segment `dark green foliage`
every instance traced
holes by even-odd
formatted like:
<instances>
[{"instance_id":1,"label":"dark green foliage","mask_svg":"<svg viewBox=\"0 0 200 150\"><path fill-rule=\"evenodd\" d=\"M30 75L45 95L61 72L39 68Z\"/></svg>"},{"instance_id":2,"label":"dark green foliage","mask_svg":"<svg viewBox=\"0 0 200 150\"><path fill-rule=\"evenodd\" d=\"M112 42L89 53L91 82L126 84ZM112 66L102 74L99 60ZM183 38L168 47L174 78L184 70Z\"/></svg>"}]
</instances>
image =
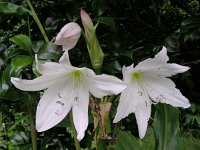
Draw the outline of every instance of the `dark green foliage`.
<instances>
[{"instance_id":1,"label":"dark green foliage","mask_svg":"<svg viewBox=\"0 0 200 150\"><path fill-rule=\"evenodd\" d=\"M168 105L164 104L158 104L156 108L157 108L155 114L153 125L153 129L155 134L156 142L156 149L159 150L169 150L167 149L174 150L178 150L180 149L179 136L180 132L179 125L179 113L178 109Z\"/></svg>"},{"instance_id":2,"label":"dark green foliage","mask_svg":"<svg viewBox=\"0 0 200 150\"><path fill-rule=\"evenodd\" d=\"M24 0L0 0L0 103L0 149L4 150L27 150L31 148L30 131L27 108L26 103L28 98L27 94L16 89L10 82L10 77L18 77L26 79L32 79L39 75L35 68L35 54L37 54L40 61L58 61L62 53L61 47L53 44L55 36L66 23L73 21L77 22L81 27L80 12L81 7L88 13L93 20L94 24L99 23L96 30L98 39L104 53L105 57L102 68L103 73L111 74L121 78L121 70L124 65L136 64L141 61L147 58L152 57L160 50L163 45L167 46L170 61L191 67L189 71L181 75L174 76L173 79L180 90L193 104L191 108L187 110L180 110L180 118L177 109L166 106L158 105L154 119L149 120L149 127L153 125L156 139L158 143L152 145L157 145L156 149L169 149L172 144L177 150L179 126L182 131L192 134L190 140L197 143L200 142L196 138L200 138L199 114L200 80L200 21L199 2L196 0L98 0L33 0L31 1L41 22L45 29L50 42L46 44L37 26L32 17L30 9ZM104 139L100 145L123 150L144 148L146 144L142 143L138 138L138 132L135 120L134 115L130 115L115 126L112 124L112 129L118 129L118 126L126 130L121 130L116 134L109 135L112 139ZM38 148L49 150L75 149L70 131L66 132L65 128L62 128L62 124L66 124L66 119L57 127L53 128L44 133L38 133ZM77 45L69 52L70 60L74 66L81 66L92 68L84 39L82 36ZM94 134L92 117L90 117L89 126L85 137L81 142L81 148L94 149L93 138ZM34 93L34 97L32 102L34 113L38 102L39 97L41 93ZM165 118L169 124L168 132L163 130L162 118L164 113ZM114 100L111 113L115 114L118 100ZM146 137L148 141L152 140L153 132ZM180 140L187 140L187 136L183 136ZM200 147L198 144L193 144L196 149ZM167 132L165 137L163 137L163 132ZM152 106L152 113L156 109ZM111 123L114 115L111 115ZM171 144L166 146L166 143Z\"/></svg>"}]
</instances>

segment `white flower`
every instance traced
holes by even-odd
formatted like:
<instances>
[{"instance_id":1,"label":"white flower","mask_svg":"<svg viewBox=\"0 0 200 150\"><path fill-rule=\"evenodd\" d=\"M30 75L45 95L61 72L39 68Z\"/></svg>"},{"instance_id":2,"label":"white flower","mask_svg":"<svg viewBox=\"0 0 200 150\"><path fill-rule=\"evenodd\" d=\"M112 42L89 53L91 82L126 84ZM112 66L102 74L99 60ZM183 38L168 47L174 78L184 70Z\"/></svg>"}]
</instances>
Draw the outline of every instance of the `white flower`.
<instances>
[{"instance_id":1,"label":"white flower","mask_svg":"<svg viewBox=\"0 0 200 150\"><path fill-rule=\"evenodd\" d=\"M169 104L175 107L181 107L186 108L190 106L190 104L187 98L183 96L179 90L175 88L175 85L173 81L165 77L169 77L173 75L187 71L190 68L173 63L166 63L169 59L167 55L167 50L164 46L163 49L152 59L150 58L141 62L135 67L132 65L128 67L123 67L123 81L127 84L127 88L122 92L119 102L116 115L113 122L115 123L119 121L127 116L131 113L135 113L136 118L138 126L139 133L139 137L142 139L146 133L148 121L150 117L151 113L151 104L159 102Z\"/></svg>"},{"instance_id":2,"label":"white flower","mask_svg":"<svg viewBox=\"0 0 200 150\"><path fill-rule=\"evenodd\" d=\"M76 23L75 22L71 22L67 24L60 30L61 31L57 34L55 42L56 45L62 45L64 51L66 51L71 49L75 46L79 39L81 34L81 30L80 26Z\"/></svg>"},{"instance_id":3,"label":"white flower","mask_svg":"<svg viewBox=\"0 0 200 150\"><path fill-rule=\"evenodd\" d=\"M100 75L96 75L93 71L87 68L78 68L74 67L70 64L68 56L68 52L65 52L61 58L60 57L59 63L51 62L46 62L45 64L41 64L37 63L37 67L38 71L43 75L33 80L24 80L17 78L11 78L11 82L19 89L25 91L37 91L47 89L41 98L37 107L36 118L36 128L38 132L41 132L49 129L56 125L63 120L72 107L73 118L74 124L77 131L77 139L80 140L84 137L85 130L87 129L88 123L88 110L89 96L89 92L96 97L100 98L106 95L118 94L127 87L120 79L113 76L106 75L104 74Z\"/></svg>"}]
</instances>

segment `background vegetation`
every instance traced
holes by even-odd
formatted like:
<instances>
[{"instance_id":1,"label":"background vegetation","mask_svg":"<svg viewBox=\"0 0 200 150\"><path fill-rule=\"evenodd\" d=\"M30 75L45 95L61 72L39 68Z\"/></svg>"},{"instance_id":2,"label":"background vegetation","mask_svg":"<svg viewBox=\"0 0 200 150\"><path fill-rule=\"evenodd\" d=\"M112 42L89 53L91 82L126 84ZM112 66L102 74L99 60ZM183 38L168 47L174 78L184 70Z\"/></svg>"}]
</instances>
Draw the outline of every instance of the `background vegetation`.
<instances>
[{"instance_id":1,"label":"background vegetation","mask_svg":"<svg viewBox=\"0 0 200 150\"><path fill-rule=\"evenodd\" d=\"M126 65L135 64L147 58L152 57L165 45L168 49L169 61L191 67L189 71L183 74L175 76L172 79L181 91L190 101L192 105L189 109L179 109L180 143L180 150L196 150L200 149L200 58L200 5L198 0L97 0L32 0L31 2L45 30L50 41L52 41L60 30L62 26L69 22L74 21L81 25L80 12L81 7L88 12L95 23L99 23L97 30L97 35L103 50L106 55L103 66L103 72L117 76L121 79L121 66ZM37 53L40 59L47 60L57 61L61 55L61 51L58 51L59 47L45 41L36 23L30 14L28 4L23 0L0 0L1 3L0 8L0 149L5 150L26 150L31 149L31 127L29 121L30 115L34 118L35 110L38 101L39 93L33 93L28 94L18 90L13 87L10 81L11 76L21 77L29 79L35 78L36 73L34 65L34 54ZM108 136L113 137L111 140L105 139L104 142L110 149L137 149L137 144L140 149L148 150L155 149L156 142L153 129L153 117L156 109L153 107L152 118L149 123L148 133L143 141L138 139L138 132L134 116L130 116L123 120L118 125L112 125L112 135L110 131ZM67 119L57 126L43 133L37 133L38 149L54 150L75 149L71 135L71 131L61 127L68 125ZM86 45L82 36L76 47L70 51L70 59L74 66L84 66L91 67ZM87 149L93 149L93 121L91 116L89 127L86 136L81 142L81 147ZM112 121L114 116L118 102L116 99L113 103L110 115ZM17 39L24 39L25 44L20 44ZM36 95L33 99L29 99L29 95ZM118 133L114 133L116 129L120 129Z\"/></svg>"}]
</instances>

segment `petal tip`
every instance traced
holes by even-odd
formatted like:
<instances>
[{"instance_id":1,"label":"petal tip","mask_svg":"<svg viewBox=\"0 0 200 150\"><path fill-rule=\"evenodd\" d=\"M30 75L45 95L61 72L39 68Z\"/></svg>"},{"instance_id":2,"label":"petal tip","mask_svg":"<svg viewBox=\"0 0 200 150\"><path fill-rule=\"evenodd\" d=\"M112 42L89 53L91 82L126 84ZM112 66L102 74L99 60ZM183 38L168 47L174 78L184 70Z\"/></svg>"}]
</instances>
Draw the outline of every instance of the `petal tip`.
<instances>
[{"instance_id":1,"label":"petal tip","mask_svg":"<svg viewBox=\"0 0 200 150\"><path fill-rule=\"evenodd\" d=\"M77 138L80 142L84 137L85 133L78 133Z\"/></svg>"}]
</instances>

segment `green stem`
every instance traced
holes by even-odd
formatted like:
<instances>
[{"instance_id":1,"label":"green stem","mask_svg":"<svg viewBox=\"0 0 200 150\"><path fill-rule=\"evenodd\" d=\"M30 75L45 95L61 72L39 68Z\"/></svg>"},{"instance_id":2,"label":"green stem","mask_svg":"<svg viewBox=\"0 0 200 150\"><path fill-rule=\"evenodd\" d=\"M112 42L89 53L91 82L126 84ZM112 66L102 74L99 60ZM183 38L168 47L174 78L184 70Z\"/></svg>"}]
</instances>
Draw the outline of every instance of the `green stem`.
<instances>
[{"instance_id":1,"label":"green stem","mask_svg":"<svg viewBox=\"0 0 200 150\"><path fill-rule=\"evenodd\" d=\"M25 0L29 6L31 10L32 14L32 16L37 24L43 36L46 43L50 42L49 41L49 40L43 27L34 9L30 1L29 0Z\"/></svg>"},{"instance_id":2,"label":"green stem","mask_svg":"<svg viewBox=\"0 0 200 150\"><path fill-rule=\"evenodd\" d=\"M31 96L29 94L29 99L27 103L28 111L30 125L31 133L32 148L33 150L37 150L37 136L35 127L34 122L34 120L32 108L33 108L31 100Z\"/></svg>"},{"instance_id":3,"label":"green stem","mask_svg":"<svg viewBox=\"0 0 200 150\"><path fill-rule=\"evenodd\" d=\"M168 141L167 143L167 137L168 133L167 135L168 131L168 126L167 125L168 119L167 121L168 115L166 105L167 104L163 104L162 108L163 106L164 118L164 140L165 142L163 144L163 148L162 146L163 150L167 150L165 148L169 147L167 145Z\"/></svg>"},{"instance_id":4,"label":"green stem","mask_svg":"<svg viewBox=\"0 0 200 150\"><path fill-rule=\"evenodd\" d=\"M78 141L77 137L77 133L73 122L73 117L72 112L71 110L69 116L70 114L70 121L73 133L73 136L75 144L76 150L81 150L79 141Z\"/></svg>"},{"instance_id":5,"label":"green stem","mask_svg":"<svg viewBox=\"0 0 200 150\"><path fill-rule=\"evenodd\" d=\"M27 16L28 28L29 37L31 40L31 34L30 25L29 16Z\"/></svg>"}]
</instances>

